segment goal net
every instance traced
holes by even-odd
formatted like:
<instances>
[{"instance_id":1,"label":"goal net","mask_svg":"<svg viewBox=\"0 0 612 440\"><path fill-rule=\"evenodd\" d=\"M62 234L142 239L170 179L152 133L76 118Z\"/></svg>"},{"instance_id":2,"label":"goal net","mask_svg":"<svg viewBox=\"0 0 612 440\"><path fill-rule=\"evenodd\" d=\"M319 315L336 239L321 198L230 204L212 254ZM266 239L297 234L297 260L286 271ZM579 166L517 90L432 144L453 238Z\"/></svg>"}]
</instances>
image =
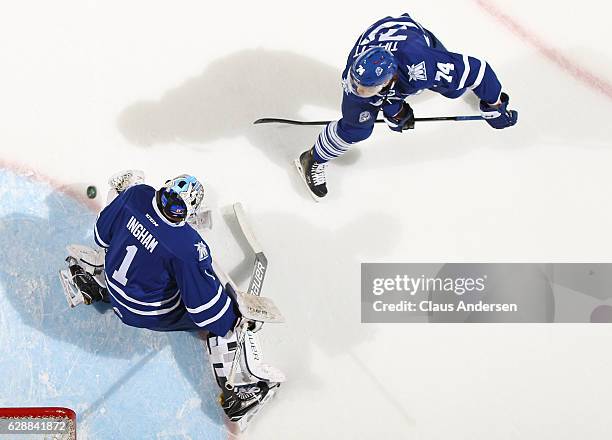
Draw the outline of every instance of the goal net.
<instances>
[{"instance_id":1,"label":"goal net","mask_svg":"<svg viewBox=\"0 0 612 440\"><path fill-rule=\"evenodd\" d=\"M55 407L41 407L37 408L0 408L0 440L76 440L76 417L75 412L67 408Z\"/></svg>"}]
</instances>

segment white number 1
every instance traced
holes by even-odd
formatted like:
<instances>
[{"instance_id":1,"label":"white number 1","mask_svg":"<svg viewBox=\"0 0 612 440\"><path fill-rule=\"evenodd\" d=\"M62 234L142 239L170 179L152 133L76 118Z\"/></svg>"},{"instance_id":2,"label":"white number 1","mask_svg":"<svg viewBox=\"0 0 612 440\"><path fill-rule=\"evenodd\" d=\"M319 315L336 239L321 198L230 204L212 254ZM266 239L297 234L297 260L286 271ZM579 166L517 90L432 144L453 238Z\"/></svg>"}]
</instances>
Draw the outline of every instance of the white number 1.
<instances>
[{"instance_id":1,"label":"white number 1","mask_svg":"<svg viewBox=\"0 0 612 440\"><path fill-rule=\"evenodd\" d=\"M436 77L435 76L436 81L440 81L443 77L447 82L451 83L453 79L451 72L455 70L455 65L451 63L438 63L437 66L439 71L437 72Z\"/></svg>"},{"instance_id":2,"label":"white number 1","mask_svg":"<svg viewBox=\"0 0 612 440\"><path fill-rule=\"evenodd\" d=\"M124 286L127 286L128 279L126 278L127 272L137 252L138 248L134 245L131 245L126 248L127 253L122 262L118 270L115 270L113 273L112 278Z\"/></svg>"}]
</instances>

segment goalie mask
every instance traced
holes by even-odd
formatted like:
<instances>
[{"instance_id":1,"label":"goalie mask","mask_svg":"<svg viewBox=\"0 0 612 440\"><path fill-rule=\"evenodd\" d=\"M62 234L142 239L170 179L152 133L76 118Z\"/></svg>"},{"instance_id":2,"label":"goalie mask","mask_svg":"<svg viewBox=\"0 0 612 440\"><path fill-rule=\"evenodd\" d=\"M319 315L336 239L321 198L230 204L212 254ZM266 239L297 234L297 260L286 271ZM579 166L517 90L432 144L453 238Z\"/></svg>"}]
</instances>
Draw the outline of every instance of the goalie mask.
<instances>
[{"instance_id":1,"label":"goalie mask","mask_svg":"<svg viewBox=\"0 0 612 440\"><path fill-rule=\"evenodd\" d=\"M156 196L158 206L165 216L172 221L177 222L183 221L196 212L202 201L204 196L204 192L202 184L193 176L183 174L173 179L166 181L163 187L158 190Z\"/></svg>"}]
</instances>

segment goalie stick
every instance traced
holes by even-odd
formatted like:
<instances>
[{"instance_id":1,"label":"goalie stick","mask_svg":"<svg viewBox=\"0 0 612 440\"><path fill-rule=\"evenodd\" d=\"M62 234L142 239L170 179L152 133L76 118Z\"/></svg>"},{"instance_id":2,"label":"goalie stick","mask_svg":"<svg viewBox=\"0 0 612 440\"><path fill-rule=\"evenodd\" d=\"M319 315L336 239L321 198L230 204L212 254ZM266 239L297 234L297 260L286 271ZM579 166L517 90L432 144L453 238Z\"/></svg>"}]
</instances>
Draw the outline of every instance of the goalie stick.
<instances>
[{"instance_id":1,"label":"goalie stick","mask_svg":"<svg viewBox=\"0 0 612 440\"><path fill-rule=\"evenodd\" d=\"M233 210L239 225L250 247L255 255L254 267L253 271L247 292L254 295L260 295L268 265L268 261L259 242L256 238L248 222L243 208L241 203L235 203L233 206Z\"/></svg>"},{"instance_id":2,"label":"goalie stick","mask_svg":"<svg viewBox=\"0 0 612 440\"><path fill-rule=\"evenodd\" d=\"M233 208L234 214L237 220L241 230L255 256L253 270L247 291L248 294L260 296L268 264L267 259L259 242L256 238L247 220L242 203L234 203ZM249 322L245 322L240 327L238 342L238 349L225 385L226 389L230 390L233 389L236 366L239 364L242 353ZM256 371L252 373L260 376Z\"/></svg>"},{"instance_id":3,"label":"goalie stick","mask_svg":"<svg viewBox=\"0 0 612 440\"><path fill-rule=\"evenodd\" d=\"M242 433L248 425L259 412L263 406L275 396L281 383L285 381L285 375L275 367L262 363L262 355L257 336L250 328L253 322L249 318L265 322L282 322L282 316L271 300L260 296L268 264L267 259L247 220L243 207L239 202L232 206L235 217L242 232L255 256L252 273L248 288L246 293L236 292L240 310L246 320L236 328L236 354L233 360L223 386L229 394L230 402L224 400L225 392L221 394L222 405L231 422L235 422ZM236 399L233 395L236 391L234 381L237 369L241 362L242 357L250 375L261 381L254 388L265 387L266 391L259 403L242 415L238 414L231 415L227 412L226 405L231 408ZM235 285L230 278L226 275L230 285Z\"/></svg>"}]
</instances>

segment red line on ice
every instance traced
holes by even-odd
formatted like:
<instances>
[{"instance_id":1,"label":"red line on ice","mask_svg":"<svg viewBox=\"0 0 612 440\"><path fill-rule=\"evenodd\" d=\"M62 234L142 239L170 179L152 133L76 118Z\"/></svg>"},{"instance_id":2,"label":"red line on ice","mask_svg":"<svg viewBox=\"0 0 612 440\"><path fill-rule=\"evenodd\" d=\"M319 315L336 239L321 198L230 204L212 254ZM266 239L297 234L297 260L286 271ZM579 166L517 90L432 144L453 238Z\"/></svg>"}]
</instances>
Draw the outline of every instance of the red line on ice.
<instances>
[{"instance_id":1,"label":"red line on ice","mask_svg":"<svg viewBox=\"0 0 612 440\"><path fill-rule=\"evenodd\" d=\"M36 171L29 167L2 159L0 159L0 169L6 169L11 171L18 175L35 180L39 182L45 183L50 186L56 191L60 192L84 204L88 208L96 214L101 208L98 203L91 199L89 199L83 194L81 194L74 190L66 187L66 184Z\"/></svg>"},{"instance_id":2,"label":"red line on ice","mask_svg":"<svg viewBox=\"0 0 612 440\"><path fill-rule=\"evenodd\" d=\"M507 28L514 34L534 47L544 56L549 60L581 82L585 85L599 92L612 99L612 84L604 78L598 76L581 67L558 50L548 45L535 34L505 13L492 2L487 0L475 0L476 4L487 13L498 21Z\"/></svg>"}]
</instances>

